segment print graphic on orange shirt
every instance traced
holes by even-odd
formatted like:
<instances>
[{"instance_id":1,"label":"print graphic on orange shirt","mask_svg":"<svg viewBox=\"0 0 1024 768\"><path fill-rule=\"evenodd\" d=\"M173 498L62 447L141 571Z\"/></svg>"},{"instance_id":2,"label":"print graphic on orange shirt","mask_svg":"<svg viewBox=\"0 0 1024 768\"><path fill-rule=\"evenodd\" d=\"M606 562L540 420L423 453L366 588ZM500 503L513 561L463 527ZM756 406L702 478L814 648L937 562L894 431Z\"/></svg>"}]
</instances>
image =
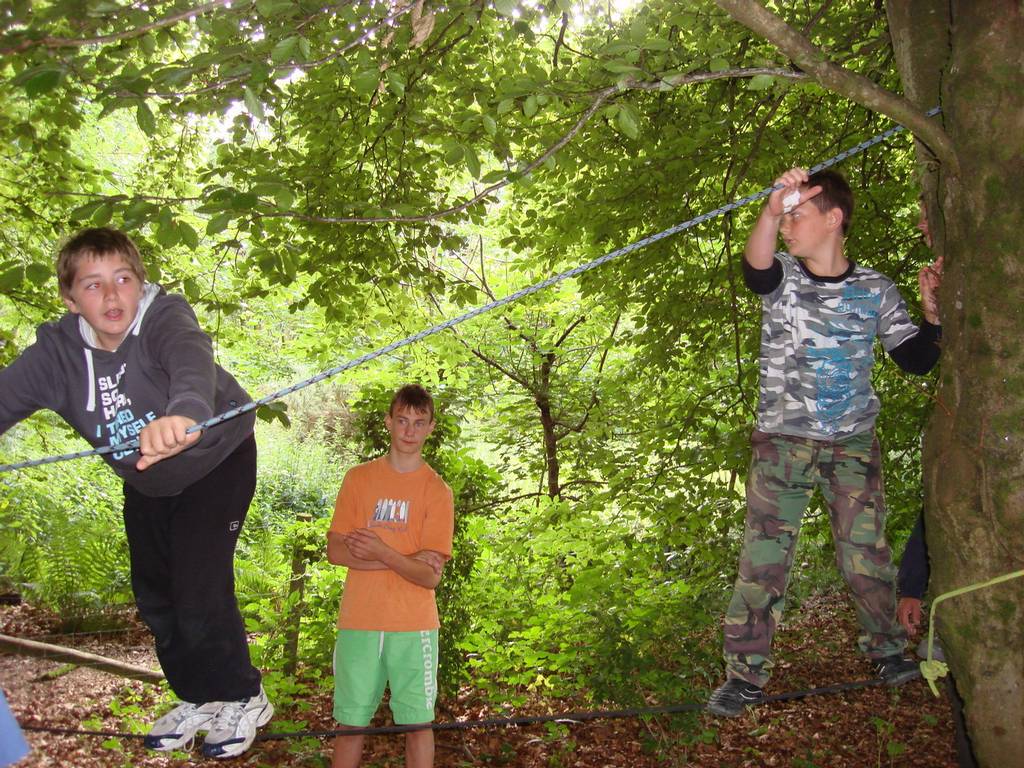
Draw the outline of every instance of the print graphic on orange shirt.
<instances>
[{"instance_id":1,"label":"print graphic on orange shirt","mask_svg":"<svg viewBox=\"0 0 1024 768\"><path fill-rule=\"evenodd\" d=\"M394 530L404 530L408 527L410 501L382 498L376 501L374 511L368 527L385 527Z\"/></svg>"}]
</instances>

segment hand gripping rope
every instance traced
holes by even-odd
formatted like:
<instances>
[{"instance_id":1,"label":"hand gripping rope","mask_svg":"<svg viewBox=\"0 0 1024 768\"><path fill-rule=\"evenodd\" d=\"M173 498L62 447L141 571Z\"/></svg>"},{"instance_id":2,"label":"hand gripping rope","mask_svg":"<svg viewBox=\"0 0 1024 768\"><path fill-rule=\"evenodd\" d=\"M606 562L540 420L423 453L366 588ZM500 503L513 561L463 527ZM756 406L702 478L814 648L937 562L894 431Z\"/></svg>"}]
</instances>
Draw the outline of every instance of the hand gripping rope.
<instances>
[{"instance_id":1,"label":"hand gripping rope","mask_svg":"<svg viewBox=\"0 0 1024 768\"><path fill-rule=\"evenodd\" d=\"M587 263L554 275L502 298L480 306L388 345L358 357L254 401L212 417L189 428L189 433L215 426L377 358L446 330L478 316L516 301L600 266L619 257L627 255L673 235L730 212L769 195L777 187L767 187L759 191L613 251ZM4 465L0 465L0 473L91 456L128 451L137 448L140 441L136 438L120 444ZM903 126L897 125L810 168L810 174L826 169L862 152L904 130ZM941 112L938 106L926 112L929 117Z\"/></svg>"}]
</instances>

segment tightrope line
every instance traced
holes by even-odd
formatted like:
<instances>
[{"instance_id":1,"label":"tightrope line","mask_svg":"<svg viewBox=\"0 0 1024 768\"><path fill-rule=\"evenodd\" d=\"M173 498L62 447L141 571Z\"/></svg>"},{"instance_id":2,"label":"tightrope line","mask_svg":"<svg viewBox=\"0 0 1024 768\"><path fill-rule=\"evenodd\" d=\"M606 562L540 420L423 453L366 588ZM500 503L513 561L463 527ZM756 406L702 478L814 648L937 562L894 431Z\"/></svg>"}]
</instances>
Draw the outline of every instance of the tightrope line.
<instances>
[{"instance_id":1,"label":"tightrope line","mask_svg":"<svg viewBox=\"0 0 1024 768\"><path fill-rule=\"evenodd\" d=\"M608 253L596 259L560 273L501 298L477 307L462 314L324 371L314 376L206 420L189 428L188 433L204 430L249 412L312 385L446 330L478 316L543 290L560 282L596 268L614 259L634 252L673 235L730 212L769 195L776 187L770 186ZM139 447L138 437L124 443L8 464L0 465L0 473L92 456L129 451ZM905 130L902 125L897 125L871 138L855 145L808 169L810 174L823 170L864 151ZM929 117L941 112L938 106L926 112Z\"/></svg>"},{"instance_id":2,"label":"tightrope line","mask_svg":"<svg viewBox=\"0 0 1024 768\"><path fill-rule=\"evenodd\" d=\"M429 729L437 732L460 731L490 728L533 725L551 722L570 724L603 719L621 719L704 711L704 703L680 703L682 704L611 710L599 710L447 722L425 724L285 732L257 734L255 741L270 741L303 738L327 738L339 735L374 735L397 734ZM764 697L764 703L796 700L821 695L834 695L860 689L880 686L886 684L880 677L771 695ZM142 739L146 734L101 730L87 730L20 723L22 730L52 734L133 739Z\"/></svg>"}]
</instances>

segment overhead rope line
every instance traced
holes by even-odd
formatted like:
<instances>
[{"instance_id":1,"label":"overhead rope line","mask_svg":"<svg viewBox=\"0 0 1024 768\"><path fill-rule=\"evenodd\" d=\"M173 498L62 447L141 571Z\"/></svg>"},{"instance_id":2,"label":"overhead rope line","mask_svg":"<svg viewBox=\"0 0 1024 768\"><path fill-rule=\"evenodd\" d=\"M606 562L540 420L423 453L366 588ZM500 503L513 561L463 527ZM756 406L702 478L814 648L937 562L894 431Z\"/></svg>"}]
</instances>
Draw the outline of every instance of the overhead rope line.
<instances>
[{"instance_id":1,"label":"overhead rope line","mask_svg":"<svg viewBox=\"0 0 1024 768\"><path fill-rule=\"evenodd\" d=\"M549 277L506 296L474 308L462 314L341 364L302 381L210 418L187 429L188 433L204 430L249 412L312 385L451 328L464 322L538 292L563 281L594 269L619 257L630 254L671 236L768 196L776 187L770 186L608 253L591 261ZM124 452L139 448L139 439L135 438L123 443L54 456L0 465L0 473L92 456ZM816 173L864 151L905 130L903 126L897 125L871 138L857 144L811 167L809 173ZM936 107L926 113L933 117L941 111Z\"/></svg>"},{"instance_id":2,"label":"overhead rope line","mask_svg":"<svg viewBox=\"0 0 1024 768\"><path fill-rule=\"evenodd\" d=\"M326 738L342 735L374 735L395 734L428 729L436 732L461 731L490 728L533 725L551 722L571 723L609 719L621 719L704 711L705 703L681 703L683 704L610 710L599 710L541 715L532 715L424 724L269 733L257 734L256 741L269 741L302 738ZM884 685L884 681L879 678L866 679L766 696L763 701L767 703L796 700L822 695L832 695ZM103 730L88 730L19 723L23 730L58 735L135 739L144 739L146 734Z\"/></svg>"}]
</instances>

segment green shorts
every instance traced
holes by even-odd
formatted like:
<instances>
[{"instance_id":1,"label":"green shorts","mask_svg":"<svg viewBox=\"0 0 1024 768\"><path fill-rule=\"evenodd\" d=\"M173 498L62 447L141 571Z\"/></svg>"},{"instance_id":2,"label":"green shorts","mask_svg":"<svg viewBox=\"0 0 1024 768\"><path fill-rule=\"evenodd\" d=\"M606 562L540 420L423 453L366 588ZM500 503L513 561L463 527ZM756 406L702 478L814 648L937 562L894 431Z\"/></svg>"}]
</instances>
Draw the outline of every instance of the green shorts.
<instances>
[{"instance_id":1,"label":"green shorts","mask_svg":"<svg viewBox=\"0 0 1024 768\"><path fill-rule=\"evenodd\" d=\"M396 724L415 724L433 722L437 692L438 630L392 632L353 630L338 630L334 656L335 693L333 714L336 721L343 725L365 727L369 724L380 703L386 686L390 686L390 707Z\"/></svg>"}]
</instances>

